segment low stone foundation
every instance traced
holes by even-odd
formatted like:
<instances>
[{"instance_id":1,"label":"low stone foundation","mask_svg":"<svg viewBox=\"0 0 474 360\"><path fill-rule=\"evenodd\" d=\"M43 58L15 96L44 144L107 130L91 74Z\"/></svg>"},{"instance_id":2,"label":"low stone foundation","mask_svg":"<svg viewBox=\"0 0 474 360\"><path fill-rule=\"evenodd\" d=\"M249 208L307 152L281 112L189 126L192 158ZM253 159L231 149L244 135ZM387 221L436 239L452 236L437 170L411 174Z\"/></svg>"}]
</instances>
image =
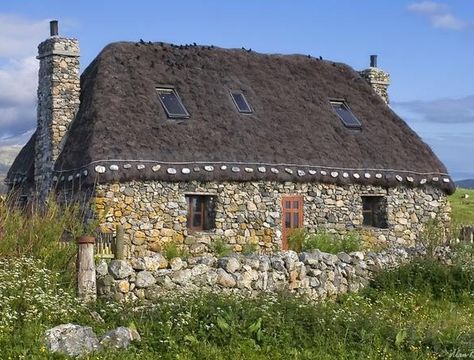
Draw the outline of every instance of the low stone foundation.
<instances>
[{"instance_id":1,"label":"low stone foundation","mask_svg":"<svg viewBox=\"0 0 474 360\"><path fill-rule=\"evenodd\" d=\"M367 252L340 253L336 255L317 251L298 254L292 250L270 255L235 255L219 258L209 255L186 259L175 258L168 262L161 254L136 258L129 261L121 260L113 260L108 263L102 259L97 266L97 286L99 296L113 298L117 300L153 300L170 292L183 292L204 291L234 293L240 292L254 295L260 292L272 292L289 291L296 294L305 295L314 300L321 300L345 293L356 291L367 285L370 279L377 271L396 267L424 253L423 248L393 248L379 253Z\"/></svg>"}]
</instances>

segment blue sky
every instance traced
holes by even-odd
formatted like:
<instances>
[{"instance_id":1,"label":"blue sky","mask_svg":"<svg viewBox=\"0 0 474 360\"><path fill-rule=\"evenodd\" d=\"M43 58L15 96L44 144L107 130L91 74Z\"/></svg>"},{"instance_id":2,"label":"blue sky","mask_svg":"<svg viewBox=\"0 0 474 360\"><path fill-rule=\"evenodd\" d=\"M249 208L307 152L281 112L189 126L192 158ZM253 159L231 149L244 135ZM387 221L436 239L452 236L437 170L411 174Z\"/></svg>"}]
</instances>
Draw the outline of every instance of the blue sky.
<instances>
[{"instance_id":1,"label":"blue sky","mask_svg":"<svg viewBox=\"0 0 474 360\"><path fill-rule=\"evenodd\" d=\"M83 70L106 44L114 41L137 40L211 44L224 47L249 47L259 52L308 54L346 63L359 70L367 67L370 54L379 54L379 66L391 74L392 84L389 89L393 109L401 115L422 137L445 163L455 179L474 177L474 1L466 0L436 1L324 0L251 0L229 1L222 0L114 1L5 1L0 4L0 137L17 136L35 126L34 110L37 63L34 58L37 43L48 36L50 19L59 19L61 35L77 37L81 44Z\"/></svg>"}]
</instances>

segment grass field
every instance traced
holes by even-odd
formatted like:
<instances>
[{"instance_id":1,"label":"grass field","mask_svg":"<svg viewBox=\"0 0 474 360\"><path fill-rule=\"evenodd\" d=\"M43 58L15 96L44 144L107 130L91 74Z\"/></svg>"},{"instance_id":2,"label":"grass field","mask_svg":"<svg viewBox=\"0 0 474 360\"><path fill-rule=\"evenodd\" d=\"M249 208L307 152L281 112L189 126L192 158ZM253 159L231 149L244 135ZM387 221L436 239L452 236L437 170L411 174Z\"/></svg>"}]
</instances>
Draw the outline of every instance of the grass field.
<instances>
[{"instance_id":1,"label":"grass field","mask_svg":"<svg viewBox=\"0 0 474 360\"><path fill-rule=\"evenodd\" d=\"M42 335L47 328L68 322L90 325L99 335L117 326L135 326L143 339L126 350L102 352L84 358L92 359L308 359L443 359L455 354L469 354L474 348L474 269L461 261L450 267L426 259L391 271L382 272L363 292L340 297L335 301L315 304L289 294L267 295L256 298L207 294L176 296L156 302L153 308L132 308L123 304L99 302L90 308L83 306L58 284L60 277L41 268L41 262L25 259L2 260L0 274L0 288L4 295L0 300L0 346L2 359L63 359L64 357L47 353L42 341ZM94 321L89 310L98 311L104 317L105 323ZM23 278L28 280L26 287L20 285Z\"/></svg>"},{"instance_id":2,"label":"grass field","mask_svg":"<svg viewBox=\"0 0 474 360\"><path fill-rule=\"evenodd\" d=\"M470 190L461 188L458 188L454 194L449 197L449 199L452 209L452 218L453 222L457 225L474 225L474 190ZM466 194L469 197L465 198Z\"/></svg>"}]
</instances>

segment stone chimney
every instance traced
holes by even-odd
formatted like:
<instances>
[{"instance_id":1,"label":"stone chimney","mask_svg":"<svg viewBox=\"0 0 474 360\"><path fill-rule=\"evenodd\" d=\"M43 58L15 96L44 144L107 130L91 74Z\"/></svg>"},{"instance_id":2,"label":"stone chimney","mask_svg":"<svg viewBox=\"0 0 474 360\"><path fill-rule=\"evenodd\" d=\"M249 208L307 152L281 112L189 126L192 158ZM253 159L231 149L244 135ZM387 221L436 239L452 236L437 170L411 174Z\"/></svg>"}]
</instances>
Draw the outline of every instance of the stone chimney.
<instances>
[{"instance_id":1,"label":"stone chimney","mask_svg":"<svg viewBox=\"0 0 474 360\"><path fill-rule=\"evenodd\" d=\"M51 187L52 171L56 160L61 152L64 139L70 123L76 115L79 105L80 88L79 65L79 45L77 39L65 38L59 36L57 21L50 21L50 37L38 45L38 58L40 62L39 71L39 78L37 94L38 99L37 108L37 133L35 154L35 181L39 199L44 201Z\"/></svg>"},{"instance_id":2,"label":"stone chimney","mask_svg":"<svg viewBox=\"0 0 474 360\"><path fill-rule=\"evenodd\" d=\"M390 75L383 70L377 67L377 55L370 55L370 68L360 71L359 73L372 87L379 96L381 96L384 101L389 105L388 88L390 81Z\"/></svg>"}]
</instances>

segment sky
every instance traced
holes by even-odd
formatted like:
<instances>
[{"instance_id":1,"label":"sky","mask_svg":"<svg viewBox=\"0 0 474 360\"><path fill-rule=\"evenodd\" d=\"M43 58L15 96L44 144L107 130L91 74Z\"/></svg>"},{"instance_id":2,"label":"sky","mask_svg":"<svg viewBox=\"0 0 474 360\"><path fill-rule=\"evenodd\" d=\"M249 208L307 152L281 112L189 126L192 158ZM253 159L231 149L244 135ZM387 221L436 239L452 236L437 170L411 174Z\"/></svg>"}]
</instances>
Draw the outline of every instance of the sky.
<instances>
[{"instance_id":1,"label":"sky","mask_svg":"<svg viewBox=\"0 0 474 360\"><path fill-rule=\"evenodd\" d=\"M147 1L97 0L65 1L43 0L24 0L20 1L1 1L0 6L0 143L24 143L35 126L36 118L35 106L38 62L35 58L38 43L49 36L49 20L58 19L60 35L78 38L81 48L81 71L89 64L106 44L116 41L161 41L179 44L195 43L234 48L246 47L263 53L308 54L346 63L359 71L368 67L370 54L378 54L378 65L390 74L392 82L389 91L391 106L432 148L444 163L455 179L474 178L474 0L419 1L389 0L243 0L237 1L215 0L164 0Z\"/></svg>"}]
</instances>

